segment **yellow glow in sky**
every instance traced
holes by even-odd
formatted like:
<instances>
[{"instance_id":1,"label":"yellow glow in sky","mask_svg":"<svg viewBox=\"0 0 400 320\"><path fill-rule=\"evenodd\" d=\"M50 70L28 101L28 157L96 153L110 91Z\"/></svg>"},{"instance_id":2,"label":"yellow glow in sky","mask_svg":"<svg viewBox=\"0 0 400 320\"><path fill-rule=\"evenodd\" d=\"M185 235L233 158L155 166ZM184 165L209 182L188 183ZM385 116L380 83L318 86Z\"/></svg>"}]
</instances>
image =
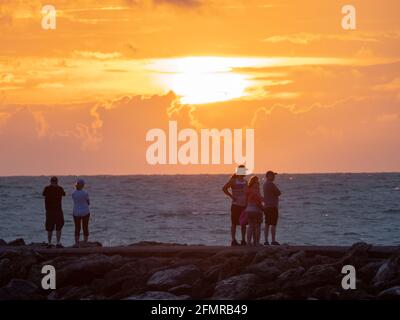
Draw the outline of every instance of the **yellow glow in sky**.
<instances>
[{"instance_id":1,"label":"yellow glow in sky","mask_svg":"<svg viewBox=\"0 0 400 320\"><path fill-rule=\"evenodd\" d=\"M344 61L340 59L296 58L290 58L270 57L272 58L258 57L181 57L183 58L160 59L151 64L149 68L159 74L159 78L162 85L167 90L172 90L179 96L181 104L203 104L230 100L239 98L243 98L249 95L249 89L258 85L262 85L261 81L252 80L252 75L248 72L244 73L236 70L242 68L260 68L278 66L308 64L318 63L322 64L331 63L343 63Z\"/></svg>"}]
</instances>

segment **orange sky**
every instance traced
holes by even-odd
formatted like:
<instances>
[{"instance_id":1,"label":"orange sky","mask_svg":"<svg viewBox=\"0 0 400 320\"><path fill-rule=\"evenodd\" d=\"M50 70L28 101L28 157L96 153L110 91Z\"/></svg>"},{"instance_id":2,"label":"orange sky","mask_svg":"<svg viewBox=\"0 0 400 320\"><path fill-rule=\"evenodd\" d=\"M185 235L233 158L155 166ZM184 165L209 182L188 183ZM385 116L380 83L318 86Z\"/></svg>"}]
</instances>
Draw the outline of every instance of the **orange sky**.
<instances>
[{"instance_id":1,"label":"orange sky","mask_svg":"<svg viewBox=\"0 0 400 320\"><path fill-rule=\"evenodd\" d=\"M143 0L69 1L1 0L0 8L0 175L74 174L227 173L233 171L234 165L178 165L150 166L146 161L146 132L153 128L168 128L168 120L177 120L179 128L255 128L255 171L260 172L271 169L281 172L337 172L400 171L400 151L398 139L400 135L400 1L391 0L350 1L356 8L357 30L343 30L341 25L343 1L193 0ZM41 7L49 2L57 8L57 30L42 30L41 25Z\"/></svg>"}]
</instances>

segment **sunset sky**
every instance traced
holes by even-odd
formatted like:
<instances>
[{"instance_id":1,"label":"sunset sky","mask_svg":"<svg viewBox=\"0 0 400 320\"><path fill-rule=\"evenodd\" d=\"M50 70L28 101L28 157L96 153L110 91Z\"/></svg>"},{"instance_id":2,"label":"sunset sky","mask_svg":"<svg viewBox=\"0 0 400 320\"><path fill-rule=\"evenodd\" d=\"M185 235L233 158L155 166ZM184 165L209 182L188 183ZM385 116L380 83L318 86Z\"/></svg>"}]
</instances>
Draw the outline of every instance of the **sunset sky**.
<instances>
[{"instance_id":1,"label":"sunset sky","mask_svg":"<svg viewBox=\"0 0 400 320\"><path fill-rule=\"evenodd\" d=\"M265 172L268 168L280 172L365 172L400 171L400 5L398 0L327 1L315 0L270 1L266 0L108 0L62 1L0 0L0 175L123 174L230 173L236 165L149 165L146 161L146 132L153 128L168 129L168 120L177 120L179 128L255 128L255 172ZM57 10L57 26L55 30L43 30L41 9L44 4L53 4ZM349 3L356 7L357 30L343 30L341 7Z\"/></svg>"}]
</instances>

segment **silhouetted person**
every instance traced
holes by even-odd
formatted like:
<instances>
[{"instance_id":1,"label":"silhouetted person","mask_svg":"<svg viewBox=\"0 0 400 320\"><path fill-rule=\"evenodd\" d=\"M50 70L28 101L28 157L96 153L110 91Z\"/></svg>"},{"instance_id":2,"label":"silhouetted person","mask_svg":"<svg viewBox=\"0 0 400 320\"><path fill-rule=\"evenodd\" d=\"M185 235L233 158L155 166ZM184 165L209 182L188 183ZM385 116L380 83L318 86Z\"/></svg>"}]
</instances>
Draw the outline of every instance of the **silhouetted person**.
<instances>
[{"instance_id":1,"label":"silhouetted person","mask_svg":"<svg viewBox=\"0 0 400 320\"><path fill-rule=\"evenodd\" d=\"M85 180L79 179L76 184L76 190L72 193L72 197L74 202L73 215L75 227L75 243L74 247L79 247L80 237L80 233L82 227L83 230L85 244L88 240L89 234L89 222L90 212L89 208L90 202L88 193L82 189L85 187Z\"/></svg>"},{"instance_id":2,"label":"silhouetted person","mask_svg":"<svg viewBox=\"0 0 400 320\"><path fill-rule=\"evenodd\" d=\"M42 194L45 198L46 219L45 226L46 230L48 234L48 248L52 248L52 235L55 227L56 231L56 237L57 241L56 248L62 248L61 241L60 243L61 238L62 230L64 223L64 217L62 207L62 197L66 196L64 189L58 185L58 177L52 177L50 181L50 185L45 187Z\"/></svg>"},{"instance_id":3,"label":"silhouetted person","mask_svg":"<svg viewBox=\"0 0 400 320\"><path fill-rule=\"evenodd\" d=\"M247 182L245 178L246 173L246 169L244 165L239 165L235 173L223 187L223 192L232 199L231 212L231 235L232 239L231 246L238 246L239 244L236 239L236 226L240 225L240 216L242 212L246 207L247 195ZM246 245L246 225L241 225L241 245ZM231 189L231 192L228 190Z\"/></svg>"},{"instance_id":4,"label":"silhouetted person","mask_svg":"<svg viewBox=\"0 0 400 320\"><path fill-rule=\"evenodd\" d=\"M275 178L276 174L272 171L268 171L266 174L266 181L263 186L264 195L265 211L264 209L265 217L265 228L264 232L265 238L265 245L269 245L268 240L269 229L271 225L272 242L270 243L273 245L280 245L276 240L276 228L278 220L278 216L279 196L281 195L281 191L278 188L274 183Z\"/></svg>"},{"instance_id":5,"label":"silhouetted person","mask_svg":"<svg viewBox=\"0 0 400 320\"><path fill-rule=\"evenodd\" d=\"M249 226L249 230L247 232L247 241L248 245L260 246L260 234L261 226L263 219L263 210L264 208L263 203L263 199L260 193L260 185L259 180L257 176L253 176L250 180L248 185L247 202L246 212Z\"/></svg>"}]
</instances>

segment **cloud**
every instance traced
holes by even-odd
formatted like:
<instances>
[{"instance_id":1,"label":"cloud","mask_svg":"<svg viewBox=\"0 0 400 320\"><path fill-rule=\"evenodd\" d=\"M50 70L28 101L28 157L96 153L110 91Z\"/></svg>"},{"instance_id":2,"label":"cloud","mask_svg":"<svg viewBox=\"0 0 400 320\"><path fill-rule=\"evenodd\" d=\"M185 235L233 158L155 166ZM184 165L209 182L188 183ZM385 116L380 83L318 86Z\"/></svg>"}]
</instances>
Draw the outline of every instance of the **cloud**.
<instances>
[{"instance_id":1,"label":"cloud","mask_svg":"<svg viewBox=\"0 0 400 320\"><path fill-rule=\"evenodd\" d=\"M373 87L375 89L373 90L388 92L399 92L400 90L400 78L396 78L391 81L387 83L381 84L379 84Z\"/></svg>"},{"instance_id":2,"label":"cloud","mask_svg":"<svg viewBox=\"0 0 400 320\"><path fill-rule=\"evenodd\" d=\"M324 34L312 33L300 32L302 33L283 35L278 35L269 37L262 40L262 42L278 43L283 42L290 42L294 44L298 44L305 45L315 41L328 40L350 41L371 42L378 42L380 37L376 34L360 34L356 35L352 34Z\"/></svg>"},{"instance_id":3,"label":"cloud","mask_svg":"<svg viewBox=\"0 0 400 320\"><path fill-rule=\"evenodd\" d=\"M79 58L92 59L104 60L115 59L121 57L121 53L117 52L111 52L107 53L95 51L74 51L73 53L73 57Z\"/></svg>"},{"instance_id":4,"label":"cloud","mask_svg":"<svg viewBox=\"0 0 400 320\"><path fill-rule=\"evenodd\" d=\"M181 7L195 7L201 5L201 1L199 0L154 0L152 1L156 4L168 4Z\"/></svg>"}]
</instances>

